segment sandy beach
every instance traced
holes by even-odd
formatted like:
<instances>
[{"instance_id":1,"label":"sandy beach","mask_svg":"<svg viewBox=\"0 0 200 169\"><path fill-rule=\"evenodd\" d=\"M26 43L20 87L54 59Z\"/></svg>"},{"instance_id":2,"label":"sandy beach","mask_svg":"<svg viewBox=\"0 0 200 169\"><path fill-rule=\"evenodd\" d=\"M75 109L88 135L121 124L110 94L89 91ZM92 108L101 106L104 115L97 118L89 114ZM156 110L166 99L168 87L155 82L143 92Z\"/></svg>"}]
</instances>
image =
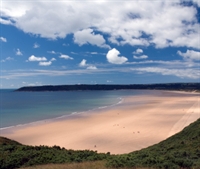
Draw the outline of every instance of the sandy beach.
<instances>
[{"instance_id":1,"label":"sandy beach","mask_svg":"<svg viewBox=\"0 0 200 169\"><path fill-rule=\"evenodd\" d=\"M128 153L135 150L139 150L159 142L180 131L186 126L200 118L200 95L196 93L174 92L160 91L158 95L140 95L123 98L123 102L115 106L99 110L95 112L88 112L77 115L72 118L48 122L35 125L31 125L19 128L13 128L6 131L1 131L1 135L10 138L27 145L47 145L49 146L58 145L67 149L83 150L85 149L96 150L99 152L110 152L113 154L117 154Z\"/></svg>"}]
</instances>

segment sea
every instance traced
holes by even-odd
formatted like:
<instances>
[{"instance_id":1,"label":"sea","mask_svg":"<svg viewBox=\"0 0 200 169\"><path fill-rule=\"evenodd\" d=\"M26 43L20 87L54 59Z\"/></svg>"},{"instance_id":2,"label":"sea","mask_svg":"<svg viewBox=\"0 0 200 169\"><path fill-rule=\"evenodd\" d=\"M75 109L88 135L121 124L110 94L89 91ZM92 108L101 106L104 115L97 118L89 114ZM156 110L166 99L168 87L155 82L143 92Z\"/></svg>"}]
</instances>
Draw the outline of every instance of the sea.
<instances>
[{"instance_id":1,"label":"sea","mask_svg":"<svg viewBox=\"0 0 200 169\"><path fill-rule=\"evenodd\" d=\"M123 101L123 98L127 96L145 94L153 91L133 90L123 90L101 91L73 91L51 92L17 92L13 89L0 89L0 129L4 129L12 127L17 126L48 120L71 117L74 115L87 112L96 112L90 110L102 109L119 104Z\"/></svg>"}]
</instances>

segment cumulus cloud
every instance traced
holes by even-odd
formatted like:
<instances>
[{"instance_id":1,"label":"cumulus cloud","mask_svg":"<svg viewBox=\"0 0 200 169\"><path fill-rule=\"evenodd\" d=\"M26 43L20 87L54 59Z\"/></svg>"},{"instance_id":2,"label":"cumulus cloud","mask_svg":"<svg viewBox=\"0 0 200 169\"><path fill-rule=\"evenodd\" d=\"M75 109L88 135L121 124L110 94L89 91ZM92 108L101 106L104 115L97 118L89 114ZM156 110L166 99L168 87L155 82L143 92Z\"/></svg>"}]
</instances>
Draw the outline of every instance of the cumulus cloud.
<instances>
[{"instance_id":1,"label":"cumulus cloud","mask_svg":"<svg viewBox=\"0 0 200 169\"><path fill-rule=\"evenodd\" d=\"M48 60L44 57L37 57L33 55L31 55L28 59L28 61L37 61L41 62L42 61L46 61Z\"/></svg>"},{"instance_id":2,"label":"cumulus cloud","mask_svg":"<svg viewBox=\"0 0 200 169\"><path fill-rule=\"evenodd\" d=\"M57 59L53 58L49 61L41 61L39 62L39 66L50 66L54 60L55 62L56 60Z\"/></svg>"},{"instance_id":3,"label":"cumulus cloud","mask_svg":"<svg viewBox=\"0 0 200 169\"><path fill-rule=\"evenodd\" d=\"M17 49L16 51L16 55L21 56L23 55L21 51L19 50L21 49Z\"/></svg>"},{"instance_id":4,"label":"cumulus cloud","mask_svg":"<svg viewBox=\"0 0 200 169\"><path fill-rule=\"evenodd\" d=\"M179 51L176 53L178 54L184 58L185 59L196 60L200 60L200 52L198 51L191 50L187 50L186 53L181 53L183 52Z\"/></svg>"},{"instance_id":5,"label":"cumulus cloud","mask_svg":"<svg viewBox=\"0 0 200 169\"><path fill-rule=\"evenodd\" d=\"M39 44L35 43L34 42L33 48L39 48L41 46Z\"/></svg>"},{"instance_id":6,"label":"cumulus cloud","mask_svg":"<svg viewBox=\"0 0 200 169\"><path fill-rule=\"evenodd\" d=\"M199 36L200 32L199 27L200 25L198 21L197 9L195 5L185 6L181 0L165 1L167 0L151 1L121 1L117 3L113 1L106 0L100 3L97 1L79 1L78 3L75 1L51 1L45 2L41 0L36 1L24 1L22 2L17 0L15 1L2 1L2 7L0 10L2 18L9 18L9 20L1 19L1 23L6 24L11 23L12 20L13 25L24 32L33 34L50 39L64 38L69 34L74 34L74 42L80 45L88 43L102 47L109 47L105 43L106 41L103 35L107 35L109 42L121 45L125 45L127 44L133 46L138 45L147 46L152 45L158 48L162 48L171 46L176 47L190 47L199 49ZM200 4L199 0L187 1L193 2L199 6ZM67 22L67 24L62 24Z\"/></svg>"},{"instance_id":7,"label":"cumulus cloud","mask_svg":"<svg viewBox=\"0 0 200 169\"><path fill-rule=\"evenodd\" d=\"M7 39L3 37L0 37L0 41L5 42L7 42Z\"/></svg>"},{"instance_id":8,"label":"cumulus cloud","mask_svg":"<svg viewBox=\"0 0 200 169\"><path fill-rule=\"evenodd\" d=\"M12 21L10 20L8 20L0 18L0 23L6 25L13 25Z\"/></svg>"},{"instance_id":9,"label":"cumulus cloud","mask_svg":"<svg viewBox=\"0 0 200 169\"><path fill-rule=\"evenodd\" d=\"M39 65L42 66L49 66L53 63L50 61L46 62L39 62Z\"/></svg>"},{"instance_id":10,"label":"cumulus cloud","mask_svg":"<svg viewBox=\"0 0 200 169\"><path fill-rule=\"evenodd\" d=\"M103 36L99 34L95 34L92 29L88 28L90 29L86 29L79 31L75 32L74 35L74 42L80 45L80 46L85 44L89 44L87 43L94 45L96 45L103 48L110 48L109 46L105 44L105 40Z\"/></svg>"},{"instance_id":11,"label":"cumulus cloud","mask_svg":"<svg viewBox=\"0 0 200 169\"><path fill-rule=\"evenodd\" d=\"M147 59L149 57L147 55L135 56L134 54L133 58L136 59Z\"/></svg>"},{"instance_id":12,"label":"cumulus cloud","mask_svg":"<svg viewBox=\"0 0 200 169\"><path fill-rule=\"evenodd\" d=\"M147 55L140 55L141 54L143 53L143 50L139 48L136 51L133 52L133 54L137 54L133 56L134 59L147 59L148 57ZM140 56L139 55L140 55Z\"/></svg>"},{"instance_id":13,"label":"cumulus cloud","mask_svg":"<svg viewBox=\"0 0 200 169\"><path fill-rule=\"evenodd\" d=\"M58 57L63 59L70 60L68 59L73 60L73 58L67 55L61 54L62 55Z\"/></svg>"},{"instance_id":14,"label":"cumulus cloud","mask_svg":"<svg viewBox=\"0 0 200 169\"><path fill-rule=\"evenodd\" d=\"M194 4L195 2L200 8L200 1L198 0L193 0Z\"/></svg>"},{"instance_id":15,"label":"cumulus cloud","mask_svg":"<svg viewBox=\"0 0 200 169\"><path fill-rule=\"evenodd\" d=\"M53 58L49 61L57 61L55 60L57 59Z\"/></svg>"},{"instance_id":16,"label":"cumulus cloud","mask_svg":"<svg viewBox=\"0 0 200 169\"><path fill-rule=\"evenodd\" d=\"M139 54L143 53L143 50L138 48L135 52L132 53L134 54Z\"/></svg>"},{"instance_id":17,"label":"cumulus cloud","mask_svg":"<svg viewBox=\"0 0 200 169\"><path fill-rule=\"evenodd\" d=\"M81 67L86 67L87 65L87 68L85 69L90 70L97 70L97 67L92 65L88 65L86 62L88 61L84 59L79 63L80 68Z\"/></svg>"},{"instance_id":18,"label":"cumulus cloud","mask_svg":"<svg viewBox=\"0 0 200 169\"><path fill-rule=\"evenodd\" d=\"M87 62L84 58L79 64L79 66L83 67L88 65L85 63Z\"/></svg>"},{"instance_id":19,"label":"cumulus cloud","mask_svg":"<svg viewBox=\"0 0 200 169\"><path fill-rule=\"evenodd\" d=\"M114 49L109 50L106 56L109 63L116 64L121 64L125 63L128 59L127 58L123 56L119 56L120 54L120 53L117 49L113 48Z\"/></svg>"}]
</instances>

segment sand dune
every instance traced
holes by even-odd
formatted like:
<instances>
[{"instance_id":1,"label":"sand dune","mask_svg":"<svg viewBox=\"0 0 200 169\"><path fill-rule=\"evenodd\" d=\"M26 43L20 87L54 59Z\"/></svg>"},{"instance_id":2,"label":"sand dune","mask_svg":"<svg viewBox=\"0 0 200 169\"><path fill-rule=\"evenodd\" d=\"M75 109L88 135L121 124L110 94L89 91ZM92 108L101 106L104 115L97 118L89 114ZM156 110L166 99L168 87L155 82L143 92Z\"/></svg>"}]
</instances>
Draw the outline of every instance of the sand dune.
<instances>
[{"instance_id":1,"label":"sand dune","mask_svg":"<svg viewBox=\"0 0 200 169\"><path fill-rule=\"evenodd\" d=\"M114 154L128 153L132 151L141 149L159 142L180 131L186 126L200 117L200 100L199 94L174 92L160 91L153 95L142 95L126 97L122 103L116 106L100 110L96 112L88 113L84 113L80 115L77 115L72 118L68 119L51 122L48 122L19 128L15 128L2 132L1 135L14 139L24 144L33 145L47 145L51 146L56 145L70 149L80 149L82 150L87 149L96 150L99 152L110 152Z\"/></svg>"}]
</instances>

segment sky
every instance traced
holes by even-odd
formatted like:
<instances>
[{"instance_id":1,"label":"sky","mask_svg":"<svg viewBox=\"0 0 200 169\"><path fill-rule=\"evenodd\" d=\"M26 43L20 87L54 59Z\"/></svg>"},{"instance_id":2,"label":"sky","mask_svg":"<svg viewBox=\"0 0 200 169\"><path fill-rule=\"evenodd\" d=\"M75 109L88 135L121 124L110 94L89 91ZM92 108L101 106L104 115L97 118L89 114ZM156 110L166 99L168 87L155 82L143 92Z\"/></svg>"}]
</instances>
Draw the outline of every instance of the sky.
<instances>
[{"instance_id":1,"label":"sky","mask_svg":"<svg viewBox=\"0 0 200 169\"><path fill-rule=\"evenodd\" d=\"M56 85L73 84L148 84L157 83L200 82L200 0L94 0L90 1L80 0L1 0L0 5L0 79L0 88L18 88L24 86Z\"/></svg>"}]
</instances>

